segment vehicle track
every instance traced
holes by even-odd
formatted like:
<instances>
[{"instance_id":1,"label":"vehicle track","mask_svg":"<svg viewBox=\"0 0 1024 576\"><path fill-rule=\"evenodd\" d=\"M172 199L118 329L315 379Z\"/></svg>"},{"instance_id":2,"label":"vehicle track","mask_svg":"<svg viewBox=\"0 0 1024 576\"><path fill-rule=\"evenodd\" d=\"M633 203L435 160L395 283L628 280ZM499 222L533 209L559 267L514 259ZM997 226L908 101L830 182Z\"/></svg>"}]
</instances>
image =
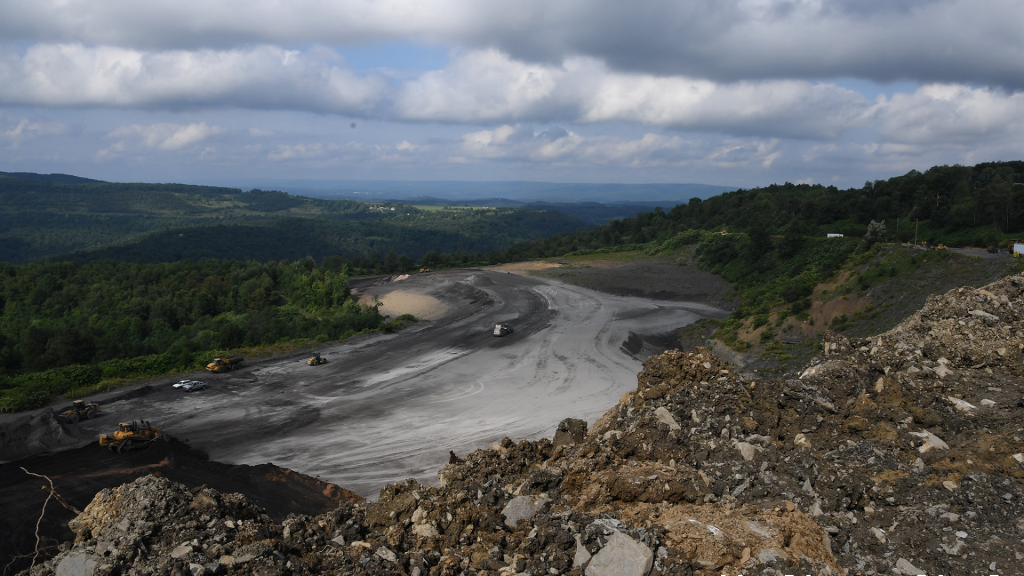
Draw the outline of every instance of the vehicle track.
<instances>
[{"instance_id":1,"label":"vehicle track","mask_svg":"<svg viewBox=\"0 0 1024 576\"><path fill-rule=\"evenodd\" d=\"M359 288L368 294L380 295L399 289L436 298L449 306L449 312L434 321L421 321L402 331L323 347L329 363L314 368L298 357L270 361L228 373L202 377L211 387L188 395L161 383L149 394L103 405L103 416L78 425L92 434L105 433L115 422L141 418L207 452L213 460L235 464L275 463L374 498L384 484L412 477L426 483L436 483L436 472L447 461L449 449L461 454L486 446L506 435L514 439L552 434L559 420L570 416L593 421L634 386L641 362L624 351L623 344L631 333L662 335L702 318L726 316L726 312L701 304L609 295L549 280L478 270L415 275L406 280ZM490 336L496 321L513 323L516 332L501 338Z\"/></svg>"}]
</instances>

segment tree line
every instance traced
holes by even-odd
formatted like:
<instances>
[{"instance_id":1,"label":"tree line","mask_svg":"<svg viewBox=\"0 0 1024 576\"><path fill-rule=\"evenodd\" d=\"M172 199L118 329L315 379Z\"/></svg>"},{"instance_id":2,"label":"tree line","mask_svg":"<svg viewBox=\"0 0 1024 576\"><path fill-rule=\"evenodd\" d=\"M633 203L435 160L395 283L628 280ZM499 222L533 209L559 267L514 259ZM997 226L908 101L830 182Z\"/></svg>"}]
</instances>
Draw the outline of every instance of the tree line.
<instances>
[{"instance_id":1,"label":"tree line","mask_svg":"<svg viewBox=\"0 0 1024 576\"><path fill-rule=\"evenodd\" d=\"M85 264L52 261L21 266L0 263L0 410L22 409L44 402L52 395L115 378L126 378L201 367L217 351L272 344L298 339L335 340L363 331L388 327L376 307L359 304L351 298L345 266L319 266L309 257L296 261L272 262L213 260L150 264L105 261Z\"/></svg>"}]
</instances>

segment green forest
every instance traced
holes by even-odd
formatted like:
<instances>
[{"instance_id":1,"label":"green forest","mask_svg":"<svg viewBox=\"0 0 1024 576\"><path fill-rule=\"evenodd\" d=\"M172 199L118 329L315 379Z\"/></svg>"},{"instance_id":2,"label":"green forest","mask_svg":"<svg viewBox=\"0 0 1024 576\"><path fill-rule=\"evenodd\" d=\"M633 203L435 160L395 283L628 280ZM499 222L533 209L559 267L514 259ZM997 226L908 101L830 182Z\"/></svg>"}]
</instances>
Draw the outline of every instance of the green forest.
<instances>
[{"instance_id":1,"label":"green forest","mask_svg":"<svg viewBox=\"0 0 1024 576\"><path fill-rule=\"evenodd\" d=\"M80 262L102 260L154 262L171 262L185 259L220 258L261 261L295 259L311 256L319 261L331 255L344 255L361 263L355 266L360 274L387 273L412 270L414 262L430 252L454 254L486 253L552 234L585 227L584 223L558 212L508 208L488 210L423 211L404 216L365 220L333 220L289 217L256 224L243 223L219 224L188 228L174 228L147 234L131 242L73 254L69 258ZM387 258L398 259L404 257L400 266L384 266Z\"/></svg>"},{"instance_id":2,"label":"green forest","mask_svg":"<svg viewBox=\"0 0 1024 576\"><path fill-rule=\"evenodd\" d=\"M0 412L43 406L53 395L94 391L117 383L121 379L197 369L227 350L292 342L337 340L364 331L399 328L408 318L386 322L375 307L357 304L350 295L346 268L336 257L318 265L309 257L293 262L244 262L212 259L157 264L104 262L87 263L55 262L21 265L0 264Z\"/></svg>"},{"instance_id":3,"label":"green forest","mask_svg":"<svg viewBox=\"0 0 1024 576\"><path fill-rule=\"evenodd\" d=\"M867 261L884 241L943 243L953 246L1001 246L1024 231L1024 161L939 167L841 191L833 186L785 184L732 192L591 227L557 212L515 209L421 211L401 204L313 200L280 193L171 185L139 185L0 179L0 249L21 254L0 267L0 412L40 406L54 395L84 393L130 378L198 368L214 355L227 350L299 341L329 341L367 330L394 329L408 318L387 324L376 309L358 305L348 296L348 275L391 274L426 268L464 267L595 252L638 251L654 254L691 250L700 266L732 282L743 298L732 319L763 317L780 307L797 317L807 309L814 286L851 261ZM94 234L105 246L42 262L16 264L62 247L79 246ZM127 231L114 241L111 230L123 225ZM202 225L170 225L201 219ZM827 233L844 233L844 238L825 238ZM30 248L18 253L18 241Z\"/></svg>"},{"instance_id":4,"label":"green forest","mask_svg":"<svg viewBox=\"0 0 1024 576\"><path fill-rule=\"evenodd\" d=\"M657 209L591 229L556 235L540 240L515 246L501 254L507 258L553 256L575 251L664 241L682 231L693 230L748 232L759 238L789 235L824 237L829 232L859 237L865 234L870 221L885 222L889 240L907 242L917 240L956 246L982 246L1001 245L1017 234L1024 235L1024 161L982 163L972 167L955 165L934 167L925 172L912 171L902 176L865 183L864 187L844 190L829 186L788 183L726 193L705 200L695 199L666 211Z\"/></svg>"},{"instance_id":5,"label":"green forest","mask_svg":"<svg viewBox=\"0 0 1024 576\"><path fill-rule=\"evenodd\" d=\"M415 259L432 250L440 252L488 252L522 242L587 227L587 223L558 211L529 208L474 209L430 212L403 203L315 199L269 191L172 184L130 184L97 182L71 176L0 173L0 261L20 264L47 259L71 259L82 262L103 259L127 261L162 262L202 258L276 260L344 254L352 257L395 252Z\"/></svg>"},{"instance_id":6,"label":"green forest","mask_svg":"<svg viewBox=\"0 0 1024 576\"><path fill-rule=\"evenodd\" d=\"M862 188L840 190L833 186L784 184L726 193L705 200L695 199L667 210L658 209L589 229L583 229L513 246L505 250L470 256L469 262L497 263L602 251L639 250L656 253L694 246L700 266L732 282L744 297L733 318L744 318L765 313L772 307L789 304L791 312L797 315L807 307L814 285L826 279L853 257L863 257L876 241L943 243L952 246L1002 246L1018 235L1024 238L1024 161L982 163L975 166L938 166L923 172L913 171L898 177L866 183ZM864 239L871 222L882 224L878 238ZM828 233L845 234L843 238L826 239Z\"/></svg>"}]
</instances>

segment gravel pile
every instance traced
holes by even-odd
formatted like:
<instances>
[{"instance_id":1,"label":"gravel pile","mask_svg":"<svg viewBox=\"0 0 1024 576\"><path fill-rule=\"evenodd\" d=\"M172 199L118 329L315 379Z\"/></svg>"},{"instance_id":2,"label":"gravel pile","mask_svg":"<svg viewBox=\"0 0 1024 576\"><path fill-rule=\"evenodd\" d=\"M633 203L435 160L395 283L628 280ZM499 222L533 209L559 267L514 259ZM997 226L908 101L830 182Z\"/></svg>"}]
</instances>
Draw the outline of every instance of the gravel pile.
<instances>
[{"instance_id":1,"label":"gravel pile","mask_svg":"<svg viewBox=\"0 0 1024 576\"><path fill-rule=\"evenodd\" d=\"M707 350L667 352L646 360L636 388L593 426L572 418L562 422L553 440L514 442L508 438L439 471L440 486L425 487L412 480L385 487L376 503L348 503L322 516L291 516L277 525L243 497L187 488L153 476L101 493L72 525L79 540L30 574L343 574L462 575L833 574L1011 574L1024 558L1021 479L1024 475L1024 391L1019 374L1024 340L1024 277L1014 276L980 289L962 288L928 300L927 307L887 333L858 341L826 333L821 354L797 379L747 380Z\"/></svg>"}]
</instances>

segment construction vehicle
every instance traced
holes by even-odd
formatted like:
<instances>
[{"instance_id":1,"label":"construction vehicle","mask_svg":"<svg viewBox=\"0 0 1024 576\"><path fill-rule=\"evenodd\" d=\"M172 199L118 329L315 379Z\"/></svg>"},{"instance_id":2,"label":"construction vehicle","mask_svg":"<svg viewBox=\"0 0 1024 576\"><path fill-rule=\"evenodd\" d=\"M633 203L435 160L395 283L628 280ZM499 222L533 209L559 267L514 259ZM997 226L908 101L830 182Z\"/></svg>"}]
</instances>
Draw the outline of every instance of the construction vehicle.
<instances>
[{"instance_id":1,"label":"construction vehicle","mask_svg":"<svg viewBox=\"0 0 1024 576\"><path fill-rule=\"evenodd\" d=\"M240 356L231 356L233 357L214 358L213 361L206 366L207 371L218 373L234 370L245 359Z\"/></svg>"},{"instance_id":2,"label":"construction vehicle","mask_svg":"<svg viewBox=\"0 0 1024 576\"><path fill-rule=\"evenodd\" d=\"M943 251L948 251L948 247L943 244L937 244L934 249L936 250Z\"/></svg>"},{"instance_id":3,"label":"construction vehicle","mask_svg":"<svg viewBox=\"0 0 1024 576\"><path fill-rule=\"evenodd\" d=\"M307 365L314 366L321 365L327 363L328 361L327 359L322 357L320 353L316 353L306 361Z\"/></svg>"},{"instance_id":4,"label":"construction vehicle","mask_svg":"<svg viewBox=\"0 0 1024 576\"><path fill-rule=\"evenodd\" d=\"M76 424L82 420L90 419L96 416L101 407L96 403L85 403L84 401L76 400L71 408L64 411L56 417L66 423Z\"/></svg>"},{"instance_id":5,"label":"construction vehicle","mask_svg":"<svg viewBox=\"0 0 1024 576\"><path fill-rule=\"evenodd\" d=\"M513 328L510 323L504 322L506 323L497 323L494 328L493 335L497 337L505 336L514 332Z\"/></svg>"},{"instance_id":6,"label":"construction vehicle","mask_svg":"<svg viewBox=\"0 0 1024 576\"><path fill-rule=\"evenodd\" d=\"M1013 240L1010 245L1009 250L1014 258L1017 258L1024 254L1024 242L1017 240Z\"/></svg>"},{"instance_id":7,"label":"construction vehicle","mask_svg":"<svg viewBox=\"0 0 1024 576\"><path fill-rule=\"evenodd\" d=\"M119 428L110 436L104 434L99 437L99 445L107 447L110 451L121 453L140 448L144 448L158 438L160 430L151 426L148 421L133 421L129 423L119 423Z\"/></svg>"}]
</instances>

